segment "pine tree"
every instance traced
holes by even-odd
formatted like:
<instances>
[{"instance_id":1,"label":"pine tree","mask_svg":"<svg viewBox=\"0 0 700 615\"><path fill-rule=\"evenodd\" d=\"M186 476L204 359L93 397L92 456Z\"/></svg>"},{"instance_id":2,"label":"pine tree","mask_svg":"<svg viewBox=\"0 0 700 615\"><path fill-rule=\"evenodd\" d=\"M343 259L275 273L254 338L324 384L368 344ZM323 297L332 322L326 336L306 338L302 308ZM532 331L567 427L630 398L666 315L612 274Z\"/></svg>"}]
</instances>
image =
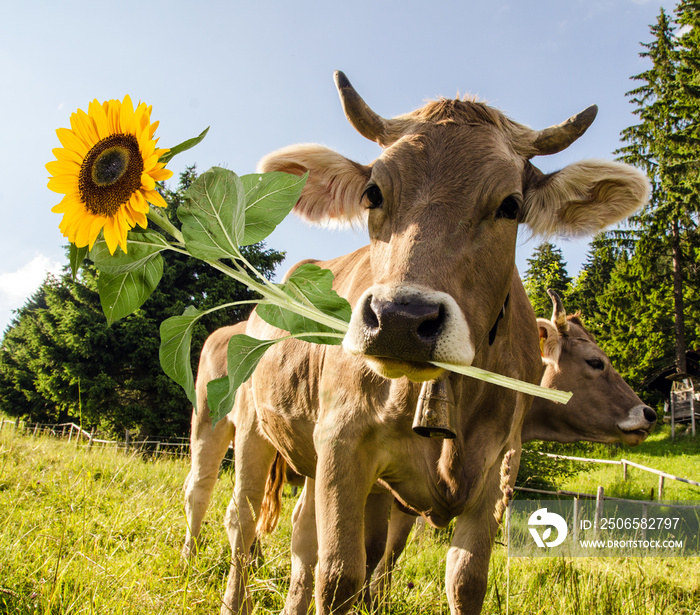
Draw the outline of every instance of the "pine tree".
<instances>
[{"instance_id":1,"label":"pine tree","mask_svg":"<svg viewBox=\"0 0 700 615\"><path fill-rule=\"evenodd\" d=\"M612 274L623 254L628 254L623 245L619 231L601 233L595 236L590 244L586 260L572 284L566 300L568 310L575 310L580 312L584 319L587 329L598 338L598 342L604 344L607 339L607 330L608 316L604 301L610 296L616 294L616 289L611 283Z\"/></svg>"},{"instance_id":2,"label":"pine tree","mask_svg":"<svg viewBox=\"0 0 700 615\"><path fill-rule=\"evenodd\" d=\"M665 330L668 316L673 320L672 351L678 371L686 372L686 346L688 333L686 325L685 305L689 279L689 239L696 226L697 210L695 205L696 183L694 161L697 157L692 116L695 105L683 81L676 29L662 8L655 26L651 26L652 42L644 45L646 50L639 55L651 60L651 68L632 78L641 84L629 93L640 123L624 130L621 135L627 144L618 151L625 161L643 168L651 178L652 192L650 204L631 220L636 242L633 256L618 277L617 283L623 286L622 291L634 297L629 318L633 330L645 330L644 335L659 335L661 330L642 327L640 322L654 323ZM626 346L639 357L641 350L632 340L632 334ZM657 347L656 353L663 355L668 347L668 341ZM620 323L623 334L627 325Z\"/></svg>"},{"instance_id":3,"label":"pine tree","mask_svg":"<svg viewBox=\"0 0 700 615\"><path fill-rule=\"evenodd\" d=\"M544 242L534 250L532 258L527 259L528 267L524 277L524 287L538 317L550 318L552 311L552 303L546 289L553 289L564 299L569 290L571 279L568 275L561 250L548 242Z\"/></svg>"}]
</instances>

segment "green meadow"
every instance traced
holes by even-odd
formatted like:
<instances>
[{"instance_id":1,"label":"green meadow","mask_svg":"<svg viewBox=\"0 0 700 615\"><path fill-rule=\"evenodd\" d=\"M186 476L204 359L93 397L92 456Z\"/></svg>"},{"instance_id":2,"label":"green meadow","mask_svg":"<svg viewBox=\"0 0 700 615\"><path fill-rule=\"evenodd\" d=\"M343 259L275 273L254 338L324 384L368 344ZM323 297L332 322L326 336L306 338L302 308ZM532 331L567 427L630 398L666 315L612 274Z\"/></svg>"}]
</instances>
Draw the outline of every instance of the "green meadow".
<instances>
[{"instance_id":1,"label":"green meadow","mask_svg":"<svg viewBox=\"0 0 700 615\"><path fill-rule=\"evenodd\" d=\"M18 435L6 424L0 436L0 614L138 614L219 613L228 570L229 548L221 521L234 484L231 466L224 466L202 534L200 553L187 565L179 559L185 527L181 486L188 471L188 460L175 458L147 459L137 454L77 444L47 436ZM700 558L670 558L508 559L500 536L494 550L484 614L700 614ZM443 580L449 530L415 529L394 576L391 613L449 613ZM254 573L253 588L257 613L277 613L282 609L290 572L290 518L295 499L290 488L285 489L283 519L274 534L263 538L263 560ZM664 430L639 448L588 447L585 455L627 459L695 480L700 476L700 438L679 437L673 445ZM567 477L558 488L592 492L602 483L608 495L647 497L659 478L631 468L624 482L620 466L593 466ZM700 489L667 481L665 488L669 500L700 500Z\"/></svg>"}]
</instances>

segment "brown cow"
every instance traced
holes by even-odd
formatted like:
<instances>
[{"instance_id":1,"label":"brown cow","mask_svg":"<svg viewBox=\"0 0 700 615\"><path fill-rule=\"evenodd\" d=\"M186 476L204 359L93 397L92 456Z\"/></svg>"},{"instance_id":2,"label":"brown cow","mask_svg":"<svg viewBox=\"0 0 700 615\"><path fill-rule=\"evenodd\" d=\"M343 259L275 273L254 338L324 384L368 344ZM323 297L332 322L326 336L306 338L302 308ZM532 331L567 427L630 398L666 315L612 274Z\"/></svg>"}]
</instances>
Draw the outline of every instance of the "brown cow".
<instances>
[{"instance_id":1,"label":"brown cow","mask_svg":"<svg viewBox=\"0 0 700 615\"><path fill-rule=\"evenodd\" d=\"M228 531L234 555L223 611L253 610L245 589L245 557L254 538L258 499L277 448L296 471L314 479L319 561L316 578L317 612L347 612L365 581L365 504L377 479L402 503L439 527L458 517L447 561L446 587L451 610L460 613L480 613L496 524L492 512L500 497L499 473L503 456L513 449L513 468L519 463L520 431L531 397L455 374L445 374L434 362L469 364L532 383L539 382L536 320L521 286L514 284L514 254L518 222L527 223L535 233L592 233L636 210L648 197L648 182L641 172L620 163L587 160L546 176L530 164L531 157L561 151L582 134L595 116L594 107L560 125L540 132L525 128L484 104L461 100L439 101L393 120L384 120L371 111L340 72L335 78L349 119L360 132L386 149L374 163L365 167L319 145L289 147L263 159L262 169L310 174L295 211L308 218L321 221L358 219L366 212L371 247L340 259L334 288L354 306L343 348L314 346L290 339L275 345L263 357L241 397L251 394L262 433L251 429L250 440L236 432L236 493ZM457 438L439 441L417 438L410 427L422 380L448 377L455 401ZM260 339L285 335L252 314L245 332Z\"/></svg>"},{"instance_id":2,"label":"brown cow","mask_svg":"<svg viewBox=\"0 0 700 615\"><path fill-rule=\"evenodd\" d=\"M522 428L522 442L537 440L568 442L583 440L608 443L621 442L635 446L645 439L656 419L654 411L645 406L611 366L608 359L576 317L566 319L564 309L555 293L550 292L554 306L552 320L537 319L542 344L543 364L542 385L559 390L571 391L574 395L567 405L558 404L542 398L534 398ZM244 426L241 404L212 430L207 403L206 386L209 381L227 374L226 355L228 341L233 334L245 332L246 322L217 330L207 340L200 358L197 381L198 406L202 411L192 414L192 469L185 484L188 530L183 553L187 557L194 549L203 517L208 507L221 462L235 434L235 421ZM304 613L311 598L312 585L311 579L316 560L315 541L316 526L312 500L307 487L300 499L294 514L294 531L292 539L293 567L286 613ZM399 557L416 518L394 506L391 513L386 549L374 575L373 594L387 592L393 562ZM384 536L369 546L368 569L374 571L378 548L384 546ZM324 265L334 268L333 261ZM255 419L253 407L250 416Z\"/></svg>"}]
</instances>

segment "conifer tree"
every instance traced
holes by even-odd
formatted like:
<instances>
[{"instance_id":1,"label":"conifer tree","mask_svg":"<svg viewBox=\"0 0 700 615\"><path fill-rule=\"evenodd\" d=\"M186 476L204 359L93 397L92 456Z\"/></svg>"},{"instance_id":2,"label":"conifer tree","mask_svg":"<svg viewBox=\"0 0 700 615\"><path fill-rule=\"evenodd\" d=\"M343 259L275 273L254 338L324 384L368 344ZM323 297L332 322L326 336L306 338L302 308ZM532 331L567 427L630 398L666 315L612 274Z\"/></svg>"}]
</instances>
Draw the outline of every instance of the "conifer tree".
<instances>
[{"instance_id":1,"label":"conifer tree","mask_svg":"<svg viewBox=\"0 0 700 615\"><path fill-rule=\"evenodd\" d=\"M553 289L564 299L568 291L571 280L566 270L566 265L561 250L549 242L544 242L535 249L531 258L527 259L528 268L524 276L524 286L537 317L550 318L552 311L552 303L546 289Z\"/></svg>"},{"instance_id":2,"label":"conifer tree","mask_svg":"<svg viewBox=\"0 0 700 615\"><path fill-rule=\"evenodd\" d=\"M632 298L626 323L620 322L618 332L629 339L617 339L636 356L637 366L642 348L636 342L652 344L649 335L660 336L662 331L641 326L643 322L664 328L664 342L656 348L657 359L670 351L680 372L686 372L686 342L687 334L685 307L689 278L689 234L694 231L696 218L694 164L693 159L697 157L694 141L692 111L694 105L683 82L676 28L662 7L656 24L651 27L652 42L643 45L646 49L640 55L651 60L651 68L632 78L641 84L628 93L640 122L624 130L621 135L626 143L618 152L625 161L645 169L651 181L652 191L650 204L630 220L636 242L634 254L615 279L619 291ZM673 332L665 331L669 315L673 323ZM646 342L639 338L639 334L646 336ZM671 349L667 340L672 340Z\"/></svg>"}]
</instances>

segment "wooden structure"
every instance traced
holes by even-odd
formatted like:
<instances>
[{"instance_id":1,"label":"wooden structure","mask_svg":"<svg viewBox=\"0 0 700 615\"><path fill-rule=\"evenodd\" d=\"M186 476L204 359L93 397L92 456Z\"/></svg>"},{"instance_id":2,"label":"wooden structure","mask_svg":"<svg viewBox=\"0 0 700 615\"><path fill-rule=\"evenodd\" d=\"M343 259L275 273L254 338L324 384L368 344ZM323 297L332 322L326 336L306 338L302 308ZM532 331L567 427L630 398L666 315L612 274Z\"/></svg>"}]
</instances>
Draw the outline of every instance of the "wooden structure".
<instances>
[{"instance_id":1,"label":"wooden structure","mask_svg":"<svg viewBox=\"0 0 700 615\"><path fill-rule=\"evenodd\" d=\"M692 436L696 436L696 424L700 423L700 379L694 377L689 374L675 374L669 377L672 382L669 404L670 410L666 418L671 424L672 439L675 435L675 425L678 423L685 423L690 425Z\"/></svg>"}]
</instances>

